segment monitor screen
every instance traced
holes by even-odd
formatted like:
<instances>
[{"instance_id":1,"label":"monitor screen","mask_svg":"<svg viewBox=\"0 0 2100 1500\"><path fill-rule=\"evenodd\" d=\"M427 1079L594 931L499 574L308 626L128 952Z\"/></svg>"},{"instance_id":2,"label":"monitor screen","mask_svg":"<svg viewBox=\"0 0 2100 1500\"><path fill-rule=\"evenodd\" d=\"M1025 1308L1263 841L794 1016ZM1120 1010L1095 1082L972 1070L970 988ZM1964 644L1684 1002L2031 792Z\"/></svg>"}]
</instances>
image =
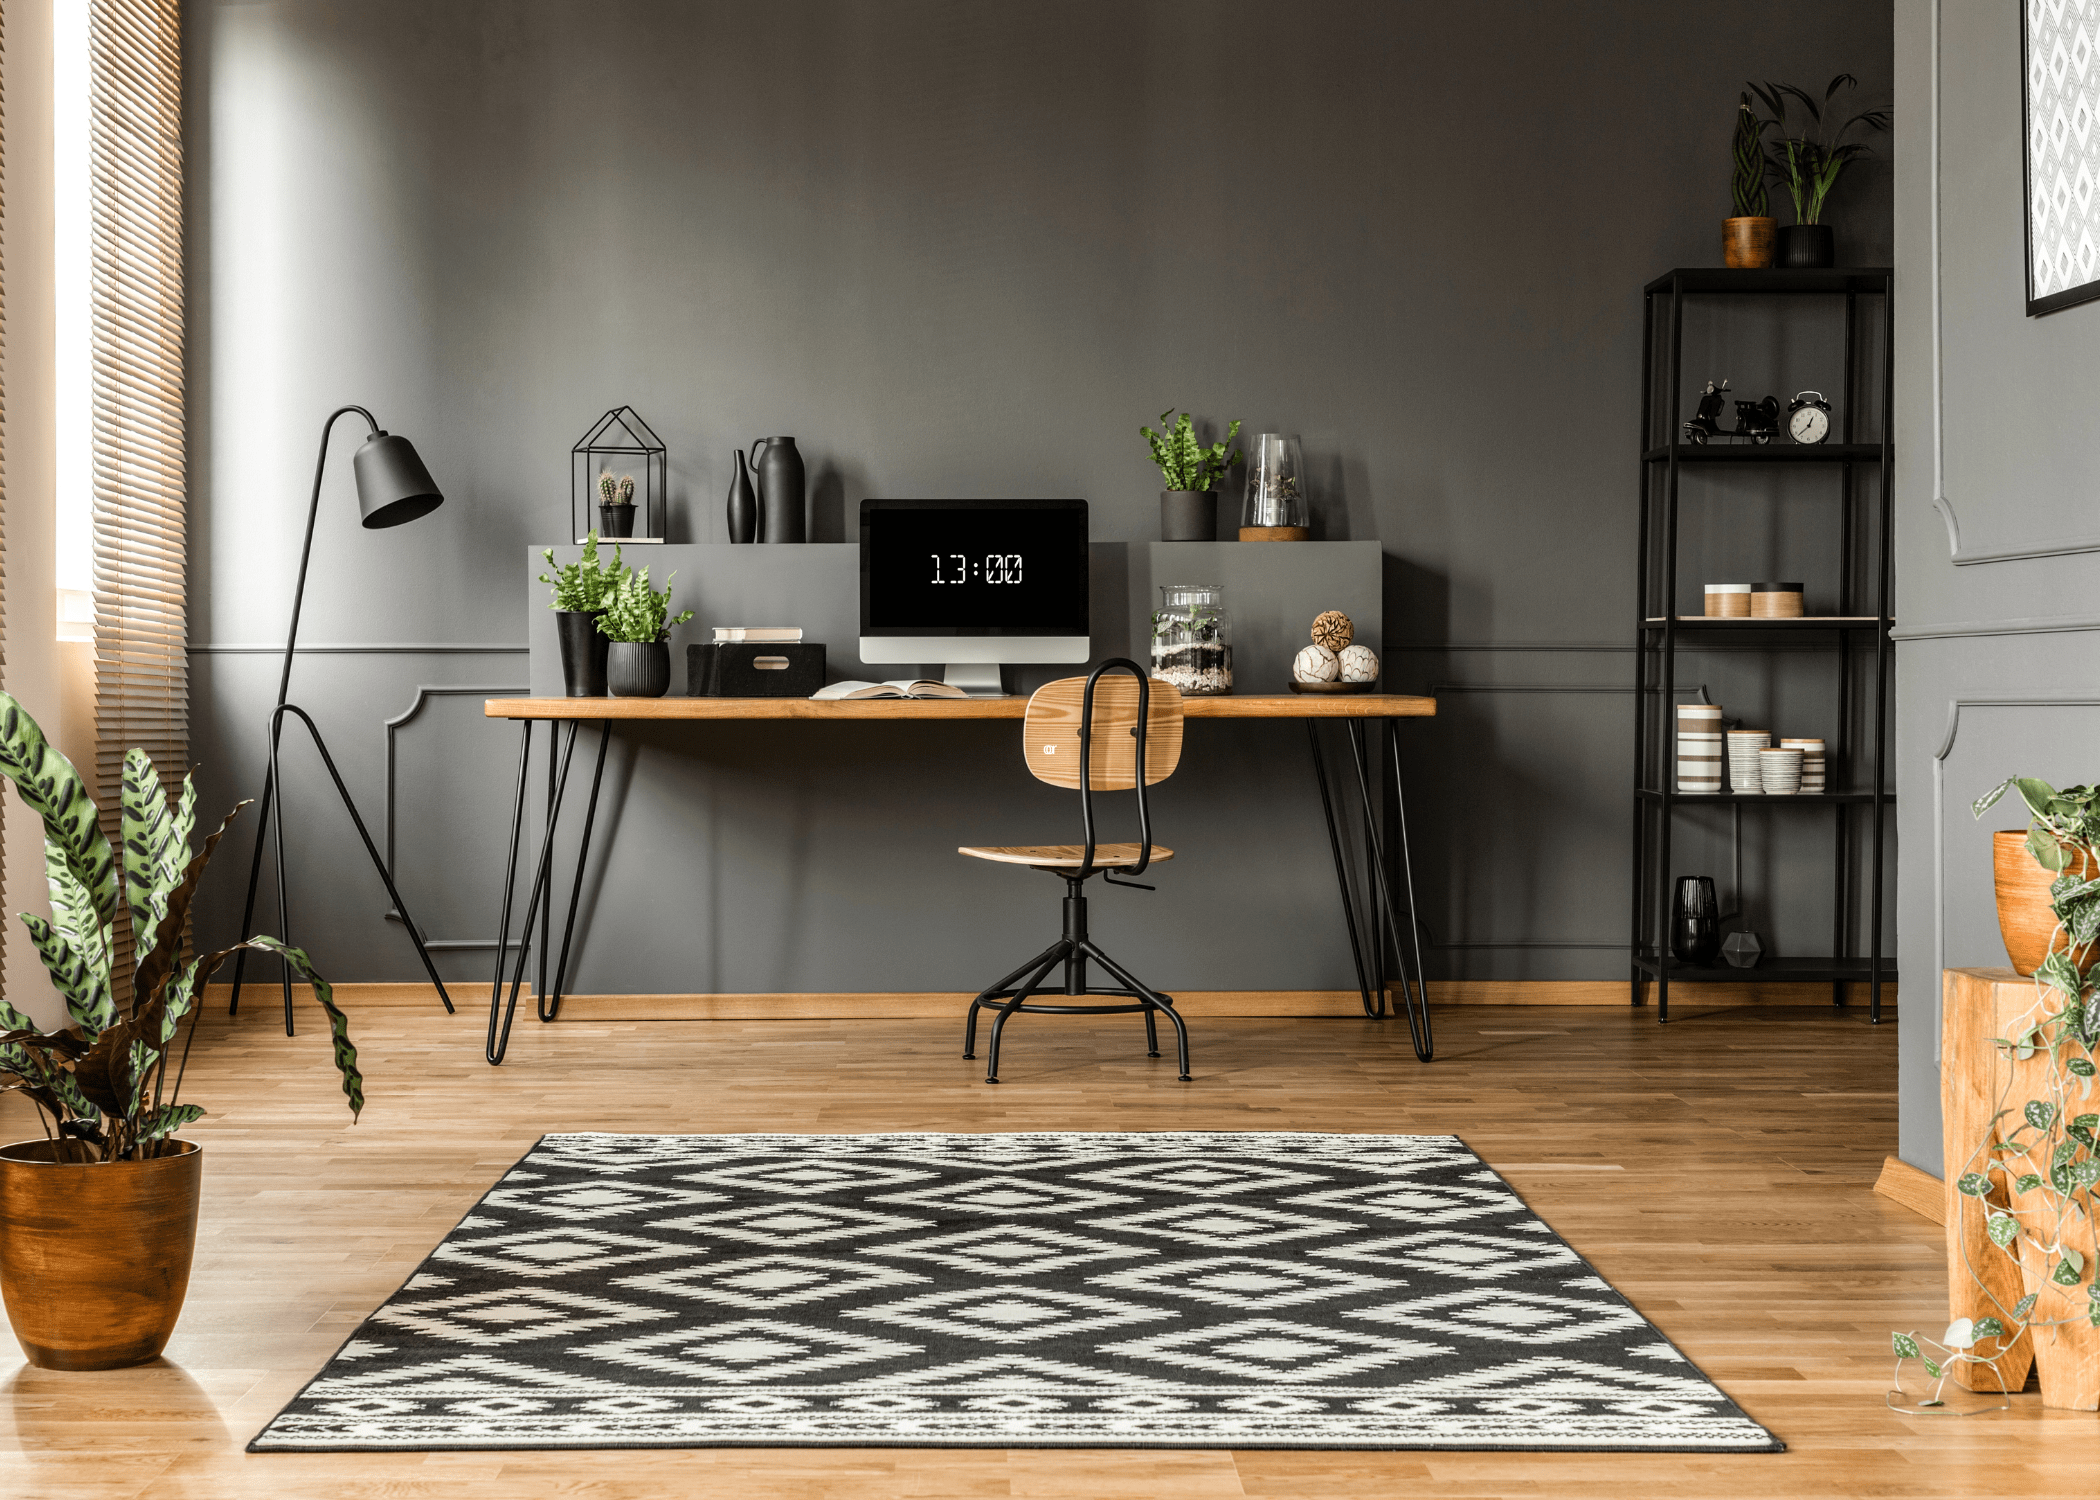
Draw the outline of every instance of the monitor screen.
<instances>
[{"instance_id":1,"label":"monitor screen","mask_svg":"<svg viewBox=\"0 0 2100 1500\"><path fill-rule=\"evenodd\" d=\"M866 636L1032 636L1083 637L1089 634L1089 559L1087 506L1085 500L863 500L861 510L862 633Z\"/></svg>"}]
</instances>

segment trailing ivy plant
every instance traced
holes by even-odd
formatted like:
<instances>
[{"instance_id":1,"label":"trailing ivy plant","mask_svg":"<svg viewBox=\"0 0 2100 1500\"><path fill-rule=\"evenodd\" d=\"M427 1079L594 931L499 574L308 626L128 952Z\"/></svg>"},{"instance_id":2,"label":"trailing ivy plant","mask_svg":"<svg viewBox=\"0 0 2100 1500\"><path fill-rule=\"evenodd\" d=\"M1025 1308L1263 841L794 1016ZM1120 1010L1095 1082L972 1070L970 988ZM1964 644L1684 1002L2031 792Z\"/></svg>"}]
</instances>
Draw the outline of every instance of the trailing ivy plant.
<instances>
[{"instance_id":1,"label":"trailing ivy plant","mask_svg":"<svg viewBox=\"0 0 2100 1500\"><path fill-rule=\"evenodd\" d=\"M1807 225L1819 224L1825 200L1849 161L1871 151L1864 142L1845 140L1856 128L1871 132L1887 132L1892 116L1886 107L1862 111L1840 125L1823 114L1841 89L1857 89L1858 81L1853 75L1840 73L1832 78L1820 101L1803 88L1788 84L1748 84L1771 113L1770 123L1777 136L1767 151L1771 171L1787 188L1794 205L1796 223ZM1799 103L1808 120L1799 134L1790 129L1788 100Z\"/></svg>"},{"instance_id":2,"label":"trailing ivy plant","mask_svg":"<svg viewBox=\"0 0 2100 1500\"><path fill-rule=\"evenodd\" d=\"M674 571L660 592L650 586L648 567L637 570L630 569L617 580L597 621L598 630L614 642L651 643L664 639L670 626L682 624L693 618L693 611L687 610L668 618L668 608Z\"/></svg>"},{"instance_id":3,"label":"trailing ivy plant","mask_svg":"<svg viewBox=\"0 0 2100 1500\"><path fill-rule=\"evenodd\" d=\"M2100 1069L2100 963L2082 966L2077 959L2100 934L2100 880L2079 872L2093 868L2082 856L2100 846L2100 789L2078 785L2060 791L2035 778L2010 778L1976 801L1972 809L1979 819L2010 790L2017 791L2031 815L2026 846L2043 867L2055 873L2050 900L2057 921L2048 956L2034 973L2037 1005L1992 1045L2012 1063L2047 1056L2049 1081L2032 1098L2012 1101L2009 1066L1988 1129L1993 1138L1977 1143L1955 1183L1961 1196L1975 1200L1991 1244L2018 1262L2025 1254L2044 1267L2048 1281L2072 1307L2065 1316L2036 1316L2039 1293L2029 1293L1997 1317L1951 1325L1939 1361L1924 1355L1916 1335L1894 1335L1898 1365L1917 1357L1937 1379L1963 1361L1996 1367L1996 1360L2023 1333L2082 1323L2100 1328L2100 1278L2073 1241L2088 1242L2100 1172L2100 1111L2093 1107L2094 1080ZM1996 1342L1989 1354L1971 1352L1986 1337Z\"/></svg>"},{"instance_id":4,"label":"trailing ivy plant","mask_svg":"<svg viewBox=\"0 0 2100 1500\"><path fill-rule=\"evenodd\" d=\"M543 559L554 572L538 574L538 581L552 585L554 591L549 607L557 611L594 613L605 607L605 602L620 578L629 571L622 561L622 549L616 542L614 558L609 566L603 563L598 552L598 531L592 528L588 533L579 561L564 565L556 565L551 547L543 551Z\"/></svg>"},{"instance_id":5,"label":"trailing ivy plant","mask_svg":"<svg viewBox=\"0 0 2100 1500\"><path fill-rule=\"evenodd\" d=\"M1236 419L1231 422L1224 440L1206 446L1196 443L1191 416L1183 411L1164 436L1149 426L1140 426L1140 434L1147 439L1153 461L1158 465L1168 491L1208 491L1233 466L1244 461L1242 452L1228 447L1235 439L1242 423ZM1163 425L1176 414L1171 407L1158 418Z\"/></svg>"},{"instance_id":6,"label":"trailing ivy plant","mask_svg":"<svg viewBox=\"0 0 2100 1500\"><path fill-rule=\"evenodd\" d=\"M48 1031L0 1001L0 1093L21 1092L32 1101L60 1160L89 1163L137 1160L162 1154L173 1133L202 1115L201 1106L180 1103L181 1061L169 1086L170 1055L185 1018L190 1022L181 1051L186 1061L206 983L227 958L246 948L276 953L309 982L330 1023L334 1059L354 1118L363 1108L362 1079L343 1013L304 953L266 936L184 961L184 933L193 898L212 854L240 806L192 854L195 791L188 776L172 806L151 761L137 748L127 753L121 796L121 859L99 827L97 810L80 776L15 699L0 692L0 769L43 822L51 918L20 914L68 1014L67 1024ZM127 1011L113 998L112 969L119 904L129 911L133 942L132 998Z\"/></svg>"}]
</instances>

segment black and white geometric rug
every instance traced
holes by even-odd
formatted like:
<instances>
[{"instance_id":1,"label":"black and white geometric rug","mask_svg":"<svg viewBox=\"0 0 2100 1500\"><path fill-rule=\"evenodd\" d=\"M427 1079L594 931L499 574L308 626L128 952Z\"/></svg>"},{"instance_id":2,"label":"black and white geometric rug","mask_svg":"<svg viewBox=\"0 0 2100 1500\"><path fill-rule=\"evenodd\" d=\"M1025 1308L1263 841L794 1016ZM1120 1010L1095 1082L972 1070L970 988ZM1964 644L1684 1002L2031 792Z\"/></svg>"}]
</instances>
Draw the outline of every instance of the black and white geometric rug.
<instances>
[{"instance_id":1,"label":"black and white geometric rug","mask_svg":"<svg viewBox=\"0 0 2100 1500\"><path fill-rule=\"evenodd\" d=\"M496 1186L253 1443L250 1451L770 1446L1458 1449L1780 1451L1783 1446L1717 1389L1455 1137L1213 1133L547 1136Z\"/></svg>"}]
</instances>

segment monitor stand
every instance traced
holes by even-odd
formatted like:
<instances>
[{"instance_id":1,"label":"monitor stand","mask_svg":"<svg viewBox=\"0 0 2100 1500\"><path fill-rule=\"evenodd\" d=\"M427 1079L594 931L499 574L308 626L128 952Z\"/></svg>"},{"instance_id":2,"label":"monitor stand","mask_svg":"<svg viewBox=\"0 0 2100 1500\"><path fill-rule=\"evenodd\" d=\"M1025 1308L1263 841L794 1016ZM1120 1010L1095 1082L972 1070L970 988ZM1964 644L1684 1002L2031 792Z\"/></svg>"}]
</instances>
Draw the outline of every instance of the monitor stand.
<instances>
[{"instance_id":1,"label":"monitor stand","mask_svg":"<svg viewBox=\"0 0 2100 1500\"><path fill-rule=\"evenodd\" d=\"M961 689L969 697L1005 697L1001 666L996 663L951 663L945 664L943 681L947 684Z\"/></svg>"}]
</instances>

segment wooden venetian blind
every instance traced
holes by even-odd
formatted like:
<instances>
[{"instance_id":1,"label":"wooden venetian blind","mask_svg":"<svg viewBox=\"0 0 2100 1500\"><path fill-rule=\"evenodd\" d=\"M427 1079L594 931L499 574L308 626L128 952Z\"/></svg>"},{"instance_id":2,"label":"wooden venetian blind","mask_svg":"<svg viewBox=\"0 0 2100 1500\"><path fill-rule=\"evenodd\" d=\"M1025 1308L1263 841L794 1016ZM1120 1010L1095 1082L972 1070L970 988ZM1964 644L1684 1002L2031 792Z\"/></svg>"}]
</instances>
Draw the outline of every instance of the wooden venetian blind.
<instances>
[{"instance_id":1,"label":"wooden venetian blind","mask_svg":"<svg viewBox=\"0 0 2100 1500\"><path fill-rule=\"evenodd\" d=\"M116 840L123 758L133 746L144 748L171 786L179 782L187 763L184 354L181 103L178 0L89 0L89 99L93 602L96 675L97 798L106 831ZM115 968L127 997L131 966L128 924L120 922Z\"/></svg>"}]
</instances>

